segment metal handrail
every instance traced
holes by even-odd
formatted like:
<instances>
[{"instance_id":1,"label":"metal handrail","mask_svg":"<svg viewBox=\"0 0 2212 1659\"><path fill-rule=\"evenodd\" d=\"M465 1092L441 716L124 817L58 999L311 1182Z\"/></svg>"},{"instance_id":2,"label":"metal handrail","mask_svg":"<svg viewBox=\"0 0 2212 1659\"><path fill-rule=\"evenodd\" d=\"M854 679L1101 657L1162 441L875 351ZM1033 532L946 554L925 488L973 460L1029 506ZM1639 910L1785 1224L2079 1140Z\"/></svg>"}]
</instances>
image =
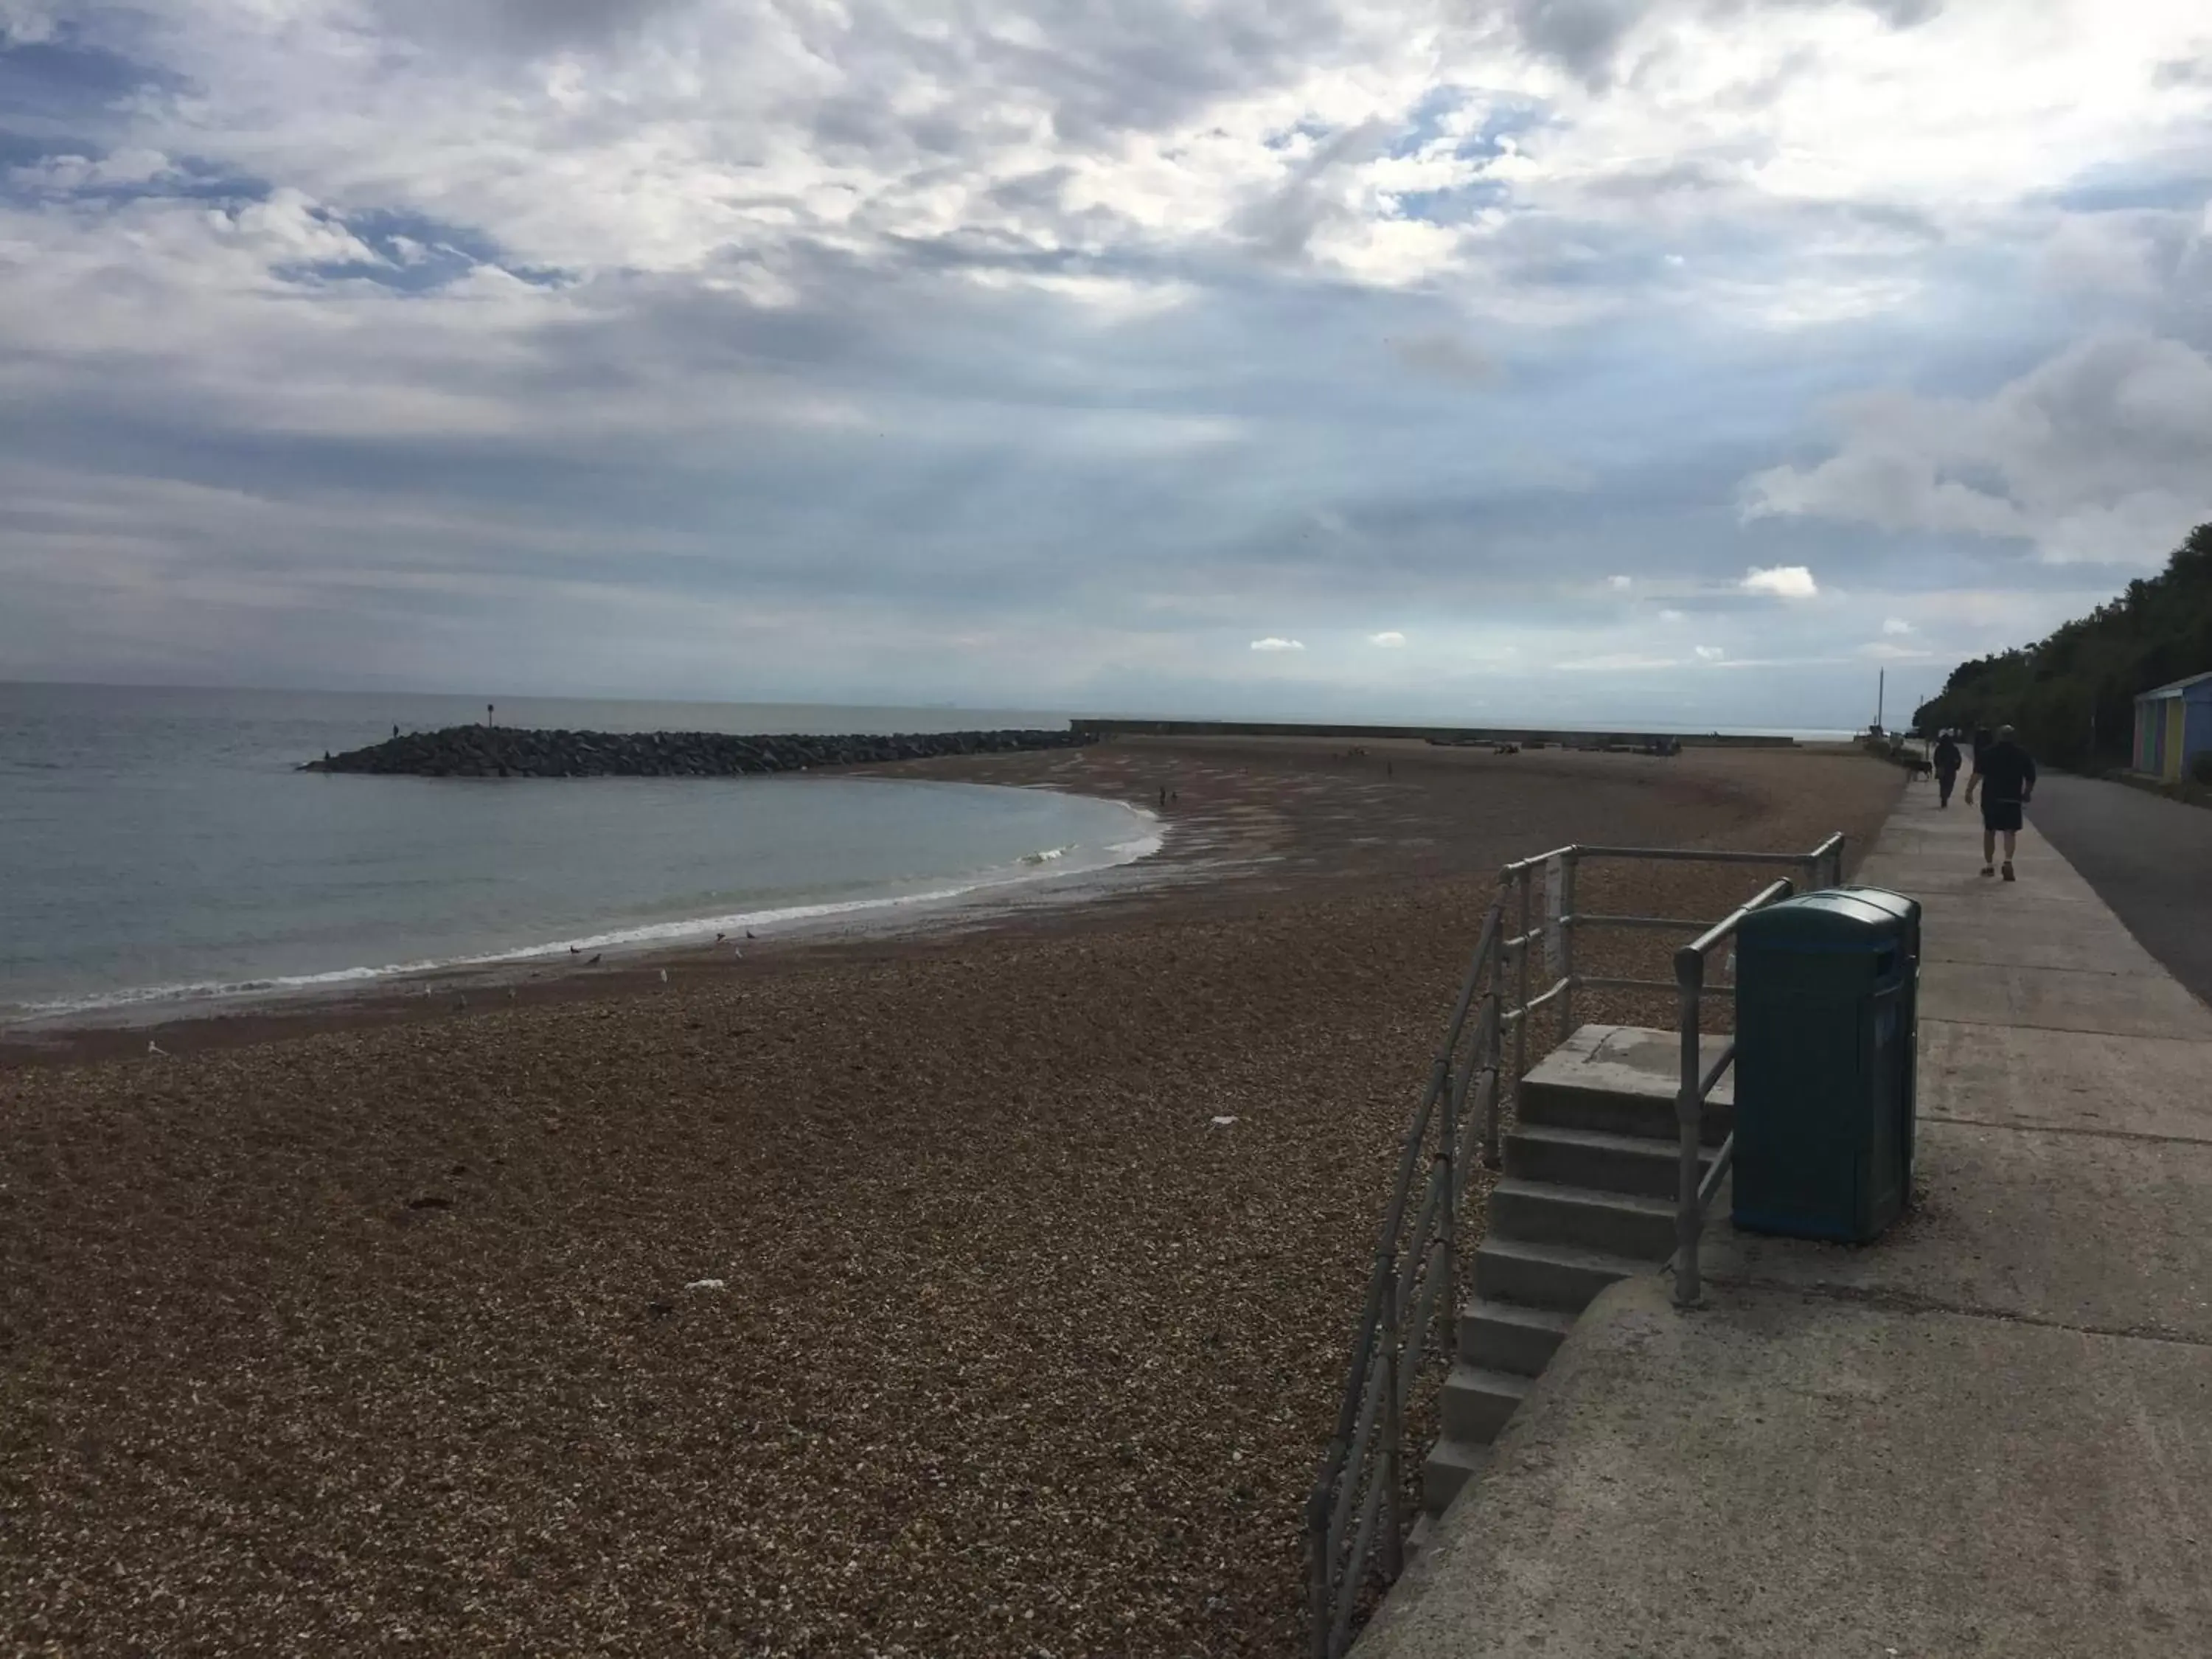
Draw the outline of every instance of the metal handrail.
<instances>
[{"instance_id":1,"label":"metal handrail","mask_svg":"<svg viewBox=\"0 0 2212 1659\"><path fill-rule=\"evenodd\" d=\"M1517 1102L1534 1014L1556 1003L1562 1038L1572 1030L1572 996L1578 988L1681 989L1680 952L1676 982L1580 975L1573 966L1576 938L1593 927L1692 932L1717 943L1747 910L1792 885L1784 879L1721 923L1584 913L1574 902L1578 866L1589 858L1796 866L1810 883L1841 881L1844 839L1838 834L1807 854L1571 845L1504 866L1401 1151L1354 1337L1335 1426L1307 1504L1310 1650L1314 1659L1336 1659L1345 1651L1362 1592L1375 1575L1395 1581L1403 1563L1403 1419L1434 1329L1445 1352L1457 1306L1458 1212L1473 1162L1498 1168L1508 1074ZM1559 872L1540 927L1535 910L1534 875ZM1713 1194L1697 1182L1694 1166L1686 1194L1699 1218ZM1538 951L1559 959L1549 986L1533 983ZM1694 1057L1704 954L1686 1028ZM1696 1079L1700 1103L1733 1056L1732 1042L1711 1077ZM1723 1174L1734 1147L1731 1137L1713 1165Z\"/></svg>"},{"instance_id":2,"label":"metal handrail","mask_svg":"<svg viewBox=\"0 0 2212 1659\"><path fill-rule=\"evenodd\" d=\"M1754 911L1795 893L1794 883L1786 878L1777 880L1675 953L1674 962L1679 997L1680 1084L1676 1097L1680 1143L1674 1299L1678 1306L1693 1306L1701 1297L1699 1250L1705 1212L1733 1159L1735 1139L1732 1129L1715 1157L1711 1175L1702 1170L1702 1121L1705 1100L1735 1062L1736 1045L1732 1036L1709 1067L1703 1064L1700 1020L1705 963L1710 953L1733 937L1745 918Z\"/></svg>"},{"instance_id":3,"label":"metal handrail","mask_svg":"<svg viewBox=\"0 0 2212 1659\"><path fill-rule=\"evenodd\" d=\"M1402 1413L1434 1310L1449 1321L1455 1307L1456 1214L1468 1152L1459 1116L1479 1073L1484 1074L1474 1097L1485 1147L1495 1146L1498 1099L1496 1057L1502 1032L1498 1004L1503 896L1490 907L1401 1152L1380 1233L1335 1429L1308 1504L1310 1615L1316 1655L1340 1653L1380 1525L1385 1577L1395 1578L1402 1540L1399 1509ZM1410 1237L1402 1238L1416 1173L1441 1103L1442 1120L1431 1155L1426 1191ZM1471 1049L1461 1059L1472 1012L1486 975L1489 987ZM1404 1319L1410 1302L1415 1315L1410 1332ZM1356 1525L1346 1557L1346 1531Z\"/></svg>"}]
</instances>

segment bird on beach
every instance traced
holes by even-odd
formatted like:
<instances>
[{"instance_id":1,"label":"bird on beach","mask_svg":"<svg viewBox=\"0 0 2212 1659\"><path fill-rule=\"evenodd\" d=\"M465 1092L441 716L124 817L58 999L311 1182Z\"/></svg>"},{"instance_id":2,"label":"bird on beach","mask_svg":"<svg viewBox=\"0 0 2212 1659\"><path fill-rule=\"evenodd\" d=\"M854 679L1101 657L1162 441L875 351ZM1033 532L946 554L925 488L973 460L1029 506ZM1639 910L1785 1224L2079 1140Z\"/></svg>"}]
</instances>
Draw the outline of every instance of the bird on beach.
<instances>
[{"instance_id":1,"label":"bird on beach","mask_svg":"<svg viewBox=\"0 0 2212 1659\"><path fill-rule=\"evenodd\" d=\"M588 960L585 965L598 965L601 961L603 953L596 952Z\"/></svg>"},{"instance_id":2,"label":"bird on beach","mask_svg":"<svg viewBox=\"0 0 2212 1659\"><path fill-rule=\"evenodd\" d=\"M742 946L733 947L733 956L738 959L742 960L744 956Z\"/></svg>"},{"instance_id":3,"label":"bird on beach","mask_svg":"<svg viewBox=\"0 0 2212 1659\"><path fill-rule=\"evenodd\" d=\"M754 939L755 935L751 930L747 929L745 933L746 939Z\"/></svg>"},{"instance_id":4,"label":"bird on beach","mask_svg":"<svg viewBox=\"0 0 2212 1659\"><path fill-rule=\"evenodd\" d=\"M580 948L572 945L568 949L568 953L573 956L580 955Z\"/></svg>"},{"instance_id":5,"label":"bird on beach","mask_svg":"<svg viewBox=\"0 0 2212 1659\"><path fill-rule=\"evenodd\" d=\"M665 984L669 982L669 974L667 969L664 968L659 970L659 978L661 982Z\"/></svg>"},{"instance_id":6,"label":"bird on beach","mask_svg":"<svg viewBox=\"0 0 2212 1659\"><path fill-rule=\"evenodd\" d=\"M148 1053L149 1056L167 1057L167 1051L160 1048L157 1042L149 1038L148 1048Z\"/></svg>"},{"instance_id":7,"label":"bird on beach","mask_svg":"<svg viewBox=\"0 0 2212 1659\"><path fill-rule=\"evenodd\" d=\"M517 994L515 988L510 986L507 989L507 994L510 1001L517 1000Z\"/></svg>"},{"instance_id":8,"label":"bird on beach","mask_svg":"<svg viewBox=\"0 0 2212 1659\"><path fill-rule=\"evenodd\" d=\"M724 941L726 937L726 932L718 931L715 936L715 942L720 943Z\"/></svg>"}]
</instances>

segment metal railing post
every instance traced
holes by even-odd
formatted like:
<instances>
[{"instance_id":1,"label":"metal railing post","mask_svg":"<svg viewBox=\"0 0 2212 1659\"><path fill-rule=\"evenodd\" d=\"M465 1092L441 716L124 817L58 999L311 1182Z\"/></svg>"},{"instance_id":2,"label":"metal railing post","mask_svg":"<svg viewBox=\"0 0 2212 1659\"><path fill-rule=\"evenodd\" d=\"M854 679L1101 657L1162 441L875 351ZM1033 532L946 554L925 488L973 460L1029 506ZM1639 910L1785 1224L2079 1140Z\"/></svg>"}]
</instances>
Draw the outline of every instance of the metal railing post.
<instances>
[{"instance_id":1,"label":"metal railing post","mask_svg":"<svg viewBox=\"0 0 2212 1659\"><path fill-rule=\"evenodd\" d=\"M1559 1039L1563 1043L1573 1032L1572 1006L1574 990L1577 928L1573 921L1576 912L1579 849L1571 846L1563 855L1561 909L1561 969L1566 988L1560 994Z\"/></svg>"},{"instance_id":2,"label":"metal railing post","mask_svg":"<svg viewBox=\"0 0 2212 1659\"><path fill-rule=\"evenodd\" d=\"M1381 1456L1373 1479L1382 1482L1382 1565L1386 1582L1395 1582L1402 1570L1402 1540L1400 1525L1400 1463L1401 1453L1402 1419L1398 1376L1401 1357L1399 1345L1401 1319L1395 1287L1396 1272L1393 1260L1392 1291L1386 1301L1380 1366L1377 1377L1382 1414Z\"/></svg>"},{"instance_id":3,"label":"metal railing post","mask_svg":"<svg viewBox=\"0 0 2212 1659\"><path fill-rule=\"evenodd\" d=\"M1524 866L1519 874L1520 887L1519 926L1521 942L1517 968L1517 999L1520 1015L1516 1023L1515 1065L1513 1077L1517 1103L1519 1085L1528 1070L1527 1059L1528 1008L1532 993L1531 980L1533 883L1529 869Z\"/></svg>"},{"instance_id":4,"label":"metal railing post","mask_svg":"<svg viewBox=\"0 0 2212 1659\"><path fill-rule=\"evenodd\" d=\"M1452 1328L1458 1305L1456 1289L1456 1215L1461 1196L1459 1090L1447 1090L1440 1154L1444 1164L1445 1197L1439 1216L1439 1236L1442 1246L1443 1291L1438 1302L1437 1337L1441 1351L1449 1353L1453 1349ZM1468 1063L1471 1069L1474 1060L1471 1057Z\"/></svg>"},{"instance_id":5,"label":"metal railing post","mask_svg":"<svg viewBox=\"0 0 2212 1659\"><path fill-rule=\"evenodd\" d=\"M1680 1307L1693 1306L1700 1300L1701 1288L1698 1255L1703 1218L1699 1205L1701 1122L1703 1103L1700 1058L1700 1000L1705 964L1703 952L1692 945L1676 952L1675 964L1680 998L1680 1079L1677 1107L1680 1140L1679 1164L1675 1302Z\"/></svg>"},{"instance_id":6,"label":"metal railing post","mask_svg":"<svg viewBox=\"0 0 2212 1659\"><path fill-rule=\"evenodd\" d=\"M1306 1522L1309 1542L1308 1586L1309 1659L1329 1659L1331 1561L1328 1543L1328 1493L1326 1487L1317 1486L1308 1499Z\"/></svg>"}]
</instances>

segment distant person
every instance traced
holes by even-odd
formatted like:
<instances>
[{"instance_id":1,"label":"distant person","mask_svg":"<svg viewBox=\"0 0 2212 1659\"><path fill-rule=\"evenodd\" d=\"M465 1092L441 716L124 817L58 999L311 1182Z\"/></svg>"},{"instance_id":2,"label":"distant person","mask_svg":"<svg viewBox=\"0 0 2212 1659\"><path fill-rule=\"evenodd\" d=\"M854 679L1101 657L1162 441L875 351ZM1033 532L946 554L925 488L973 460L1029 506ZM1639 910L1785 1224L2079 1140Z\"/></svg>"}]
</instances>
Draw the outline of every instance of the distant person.
<instances>
[{"instance_id":1,"label":"distant person","mask_svg":"<svg viewBox=\"0 0 2212 1659\"><path fill-rule=\"evenodd\" d=\"M1951 732L1946 729L1941 735L1932 756L1933 766L1939 788L1939 807L1947 808L1962 764L1961 754Z\"/></svg>"},{"instance_id":2,"label":"distant person","mask_svg":"<svg viewBox=\"0 0 2212 1659\"><path fill-rule=\"evenodd\" d=\"M2022 824L2022 809L2031 798L2038 775L2033 758L2014 739L2014 727L2006 724L1998 728L1995 740L1976 756L1975 772L1967 783L1966 799L1972 805L1978 786L1981 789L1984 854L1984 878L1996 873L1996 842L2000 834L2003 842L2002 878L2008 883L2015 879L2014 864L2016 835Z\"/></svg>"}]
</instances>

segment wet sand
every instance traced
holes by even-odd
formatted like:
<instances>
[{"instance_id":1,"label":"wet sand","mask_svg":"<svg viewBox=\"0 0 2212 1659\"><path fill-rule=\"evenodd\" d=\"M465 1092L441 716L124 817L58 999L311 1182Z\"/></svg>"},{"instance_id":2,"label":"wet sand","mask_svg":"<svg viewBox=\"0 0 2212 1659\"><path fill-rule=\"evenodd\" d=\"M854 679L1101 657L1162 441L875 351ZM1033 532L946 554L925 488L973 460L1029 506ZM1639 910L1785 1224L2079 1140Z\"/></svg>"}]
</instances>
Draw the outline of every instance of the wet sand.
<instances>
[{"instance_id":1,"label":"wet sand","mask_svg":"<svg viewBox=\"0 0 2212 1659\"><path fill-rule=\"evenodd\" d=\"M927 932L693 952L464 993L386 996L165 1028L87 1035L10 1049L0 1086L0 1634L29 1651L1282 1655L1298 1651L1300 1504L1329 1426L1382 1188L1498 865L1570 840L1805 849L1837 828L1864 843L1901 787L1895 770L1844 755L1691 750L1678 759L1453 750L1222 738L882 768L1172 803L1167 847L1076 904L1025 901ZM1757 881L1676 867L1632 895L1638 908L1715 915ZM1585 996L1582 1018L1664 1014ZM1654 962L1650 939L1603 963ZM1595 879L1586 903L1632 896Z\"/></svg>"}]
</instances>

